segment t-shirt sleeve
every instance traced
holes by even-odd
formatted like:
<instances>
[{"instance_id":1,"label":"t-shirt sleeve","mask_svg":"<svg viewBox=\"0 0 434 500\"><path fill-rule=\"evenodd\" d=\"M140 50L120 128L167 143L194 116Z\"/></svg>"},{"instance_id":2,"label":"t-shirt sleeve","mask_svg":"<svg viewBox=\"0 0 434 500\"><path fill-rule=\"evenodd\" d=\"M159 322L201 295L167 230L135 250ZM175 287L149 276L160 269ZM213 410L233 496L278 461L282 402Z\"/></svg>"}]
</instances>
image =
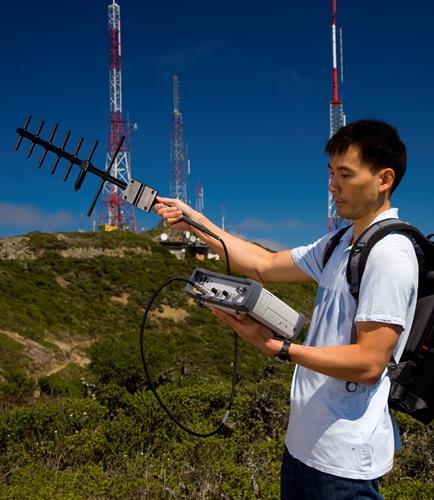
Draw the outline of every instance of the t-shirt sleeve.
<instances>
[{"instance_id":1,"label":"t-shirt sleeve","mask_svg":"<svg viewBox=\"0 0 434 500\"><path fill-rule=\"evenodd\" d=\"M322 261L325 247L331 235L327 235L308 245L297 247L291 250L292 255L294 262L301 270L307 274L317 282L319 282L323 269Z\"/></svg>"},{"instance_id":2,"label":"t-shirt sleeve","mask_svg":"<svg viewBox=\"0 0 434 500\"><path fill-rule=\"evenodd\" d=\"M367 262L360 285L359 299L354 322L363 321L373 321L390 324L398 325L405 329L408 309L412 300L417 292L418 280L418 265L413 245L407 236L400 234L390 234L378 242L372 249Z\"/></svg>"}]
</instances>

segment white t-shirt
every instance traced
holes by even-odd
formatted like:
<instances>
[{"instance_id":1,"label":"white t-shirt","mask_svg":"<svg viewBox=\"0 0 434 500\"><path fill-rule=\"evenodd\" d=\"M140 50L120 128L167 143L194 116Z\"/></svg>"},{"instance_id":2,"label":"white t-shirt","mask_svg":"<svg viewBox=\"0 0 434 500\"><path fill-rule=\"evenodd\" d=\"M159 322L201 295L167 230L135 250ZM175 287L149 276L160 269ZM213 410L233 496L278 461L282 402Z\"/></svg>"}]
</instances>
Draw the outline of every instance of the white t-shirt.
<instances>
[{"instance_id":1,"label":"white t-shirt","mask_svg":"<svg viewBox=\"0 0 434 500\"><path fill-rule=\"evenodd\" d=\"M392 468L395 445L393 427L387 404L390 384L386 369L376 385L357 384L355 392L348 392L346 381L327 376L298 365L294 373L291 391L291 410L285 442L290 454L305 464L321 471L342 477L357 479L373 479L381 476ZM350 344L353 321L374 321L402 326L402 330L393 357L398 361L404 348L413 319L417 296L418 274L418 265L413 245L409 237L401 233L392 233L380 240L371 250L361 282L358 305L350 293L346 277L346 270L353 232L351 227L343 236L323 271L322 260L325 246L331 235L326 236L310 245L293 249L292 254L296 265L318 282L319 287L310 327L304 345L327 346ZM374 221L397 217L398 209L390 209L379 215Z\"/></svg>"}]
</instances>

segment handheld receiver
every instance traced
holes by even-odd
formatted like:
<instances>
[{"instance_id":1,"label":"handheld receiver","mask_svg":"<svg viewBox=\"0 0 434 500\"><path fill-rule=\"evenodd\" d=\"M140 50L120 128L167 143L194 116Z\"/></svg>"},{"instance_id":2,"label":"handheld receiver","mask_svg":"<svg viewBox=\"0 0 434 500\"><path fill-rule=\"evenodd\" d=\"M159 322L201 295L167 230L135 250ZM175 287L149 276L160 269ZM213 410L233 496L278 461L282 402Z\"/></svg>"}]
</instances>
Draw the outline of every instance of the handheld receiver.
<instances>
[{"instance_id":1,"label":"handheld receiver","mask_svg":"<svg viewBox=\"0 0 434 500\"><path fill-rule=\"evenodd\" d=\"M269 291L263 288L262 284L254 280L246 278L240 278L210 271L202 268L196 268L191 275L190 280L194 286L188 283L184 291L204 305L216 307L232 314L245 313L269 328L279 337L285 339L295 339L301 330L305 319L303 314L297 312Z\"/></svg>"}]
</instances>

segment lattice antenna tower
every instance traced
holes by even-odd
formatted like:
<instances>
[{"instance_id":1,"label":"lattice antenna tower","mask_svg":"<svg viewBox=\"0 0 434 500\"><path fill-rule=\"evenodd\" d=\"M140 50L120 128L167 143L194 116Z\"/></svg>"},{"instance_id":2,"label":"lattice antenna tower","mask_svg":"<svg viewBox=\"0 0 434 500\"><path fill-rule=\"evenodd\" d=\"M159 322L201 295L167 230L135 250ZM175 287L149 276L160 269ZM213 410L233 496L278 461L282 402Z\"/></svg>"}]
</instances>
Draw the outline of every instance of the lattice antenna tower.
<instances>
[{"instance_id":1,"label":"lattice antenna tower","mask_svg":"<svg viewBox=\"0 0 434 500\"><path fill-rule=\"evenodd\" d=\"M179 83L177 75L173 76L173 103L172 126L171 149L170 161L171 165L171 172L170 191L171 197L176 198L188 203L188 185L189 163L186 152L186 147L184 137L183 121L182 114L179 107Z\"/></svg>"},{"instance_id":2,"label":"lattice antenna tower","mask_svg":"<svg viewBox=\"0 0 434 500\"><path fill-rule=\"evenodd\" d=\"M196 185L196 203L195 207L198 212L203 213L204 209L204 192L202 184L199 181Z\"/></svg>"},{"instance_id":3,"label":"lattice antenna tower","mask_svg":"<svg viewBox=\"0 0 434 500\"><path fill-rule=\"evenodd\" d=\"M344 113L342 100L339 97L337 58L336 24L337 0L331 0L331 6L332 14L331 19L332 41L332 55L333 59L332 78L332 98L329 105L330 117L330 138L334 135L337 130L346 124L346 117ZM346 220L339 217L332 195L329 190L328 195L328 231L334 231L347 224ZM342 59L342 35L340 38L341 70L343 66ZM341 71L341 82L343 79L343 71Z\"/></svg>"},{"instance_id":4,"label":"lattice antenna tower","mask_svg":"<svg viewBox=\"0 0 434 500\"><path fill-rule=\"evenodd\" d=\"M130 142L131 127L124 122L122 111L122 83L121 60L121 35L120 6L113 0L108 7L108 22L110 44L109 51L110 62L109 79L110 89L109 93L110 109L110 125L106 165L110 164L122 136L126 138L113 164L112 171L113 176L127 183L131 180L131 165ZM107 183L103 190L100 224L107 230L123 229L136 232L136 224L134 211L132 206L122 200L120 189L114 185Z\"/></svg>"}]
</instances>

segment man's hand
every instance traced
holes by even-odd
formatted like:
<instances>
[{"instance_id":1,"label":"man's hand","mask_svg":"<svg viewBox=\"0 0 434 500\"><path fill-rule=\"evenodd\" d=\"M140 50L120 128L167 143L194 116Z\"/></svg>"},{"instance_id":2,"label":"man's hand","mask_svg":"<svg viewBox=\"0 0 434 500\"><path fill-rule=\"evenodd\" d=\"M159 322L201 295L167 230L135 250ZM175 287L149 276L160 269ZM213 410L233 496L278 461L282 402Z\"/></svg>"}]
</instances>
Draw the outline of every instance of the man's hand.
<instances>
[{"instance_id":1,"label":"man's hand","mask_svg":"<svg viewBox=\"0 0 434 500\"><path fill-rule=\"evenodd\" d=\"M267 327L258 322L246 314L241 314L236 317L217 308L211 308L214 315L222 320L232 328L242 339L270 357L275 356L280 350L283 343L281 340L275 339L272 331Z\"/></svg>"},{"instance_id":2,"label":"man's hand","mask_svg":"<svg viewBox=\"0 0 434 500\"><path fill-rule=\"evenodd\" d=\"M192 227L187 223L180 220L183 214L194 219L197 219L197 213L190 206L178 199L166 198L157 196L158 203L154 205L155 212L166 221L172 227L178 230L188 230Z\"/></svg>"}]
</instances>

